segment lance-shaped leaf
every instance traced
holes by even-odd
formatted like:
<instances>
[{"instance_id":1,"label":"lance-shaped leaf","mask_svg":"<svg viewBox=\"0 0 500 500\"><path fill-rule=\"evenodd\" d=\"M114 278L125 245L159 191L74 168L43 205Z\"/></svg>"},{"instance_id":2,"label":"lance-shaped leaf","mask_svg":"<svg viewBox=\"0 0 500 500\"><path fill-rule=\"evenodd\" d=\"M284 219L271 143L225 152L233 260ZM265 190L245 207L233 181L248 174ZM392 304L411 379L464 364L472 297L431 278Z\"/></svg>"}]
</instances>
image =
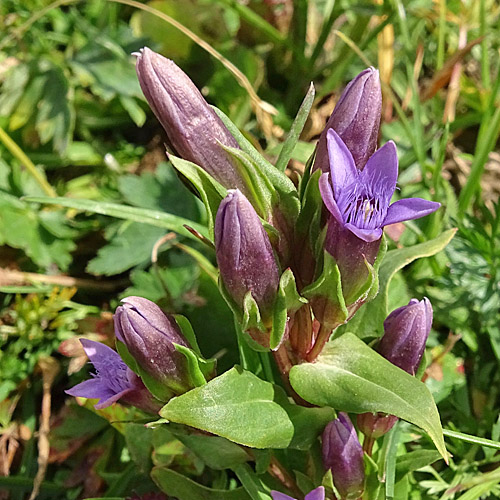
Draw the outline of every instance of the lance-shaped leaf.
<instances>
[{"instance_id":1,"label":"lance-shaped leaf","mask_svg":"<svg viewBox=\"0 0 500 500\"><path fill-rule=\"evenodd\" d=\"M284 171L286 168L303 129L313 103L315 95L315 88L312 82L296 116L286 140L283 145L276 163L276 168L280 171Z\"/></svg>"},{"instance_id":2,"label":"lance-shaped leaf","mask_svg":"<svg viewBox=\"0 0 500 500\"><path fill-rule=\"evenodd\" d=\"M314 363L306 363L294 366L290 372L290 382L294 390L307 401L318 406L330 406L336 409L352 413L381 412L395 415L424 429L432 439L441 455L447 460L447 455L438 411L431 394L425 385L385 359L352 334L345 334L328 344Z\"/></svg>"},{"instance_id":3,"label":"lance-shaped leaf","mask_svg":"<svg viewBox=\"0 0 500 500\"><path fill-rule=\"evenodd\" d=\"M149 224L154 226L161 227L196 240L198 239L183 226L187 225L190 226L204 236L208 236L206 228L202 225L184 218L159 211L106 202L82 199L75 199L63 197L25 197L24 200L28 202L57 205L83 211L100 214L130 221Z\"/></svg>"}]
</instances>

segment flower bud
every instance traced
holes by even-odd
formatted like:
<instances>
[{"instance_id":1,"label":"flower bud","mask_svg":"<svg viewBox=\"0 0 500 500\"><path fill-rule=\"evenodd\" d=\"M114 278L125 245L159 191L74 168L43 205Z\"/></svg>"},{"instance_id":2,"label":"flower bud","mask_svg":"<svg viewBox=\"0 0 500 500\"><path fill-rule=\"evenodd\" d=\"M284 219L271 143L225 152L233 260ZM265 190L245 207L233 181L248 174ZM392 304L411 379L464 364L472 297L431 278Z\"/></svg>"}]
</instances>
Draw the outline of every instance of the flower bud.
<instances>
[{"instance_id":1,"label":"flower bud","mask_svg":"<svg viewBox=\"0 0 500 500\"><path fill-rule=\"evenodd\" d=\"M384 323L384 334L378 345L377 350L380 354L392 363L407 372L411 375L415 375L421 361L425 349L425 345L432 325L433 313L430 301L425 297L421 302L416 299L411 299L408 305L399 308L393 311L386 319Z\"/></svg>"},{"instance_id":2,"label":"flower bud","mask_svg":"<svg viewBox=\"0 0 500 500\"><path fill-rule=\"evenodd\" d=\"M347 414L343 413L339 413L338 418L329 423L325 429L322 438L322 442L323 462L326 469L331 469L332 476L335 487L340 495L342 500L356 500L363 494L365 473L364 474L363 451L355 430Z\"/></svg>"},{"instance_id":3,"label":"flower bud","mask_svg":"<svg viewBox=\"0 0 500 500\"><path fill-rule=\"evenodd\" d=\"M242 308L245 295L250 291L260 310L261 316L264 320L269 316L277 292L279 281L279 272L269 238L254 208L244 195L238 190L229 190L227 196L221 203L218 210L215 223L215 245L217 262L219 267L221 279L226 290L238 306Z\"/></svg>"},{"instance_id":4,"label":"flower bud","mask_svg":"<svg viewBox=\"0 0 500 500\"><path fill-rule=\"evenodd\" d=\"M114 316L115 332L117 339L125 344L129 352L141 368L154 379L163 384L176 394L180 394L191 389L185 357L175 349L174 344L189 347L174 319L164 314L156 304L144 298L132 296L122 300L122 305L117 308Z\"/></svg>"},{"instance_id":5,"label":"flower bud","mask_svg":"<svg viewBox=\"0 0 500 500\"><path fill-rule=\"evenodd\" d=\"M408 305L396 309L387 317L384 323L384 334L377 347L377 351L388 360L411 375L415 375L424 353L426 343L432 324L433 311L429 300L425 298L421 301L412 298ZM397 417L380 413L366 413L358 415L357 420L360 430L367 436L377 439L390 430L397 421Z\"/></svg>"},{"instance_id":6,"label":"flower bud","mask_svg":"<svg viewBox=\"0 0 500 500\"><path fill-rule=\"evenodd\" d=\"M375 439L377 439L387 433L399 419L395 416L377 412L379 413L365 413L357 415L357 422L359 430L366 436Z\"/></svg>"},{"instance_id":7,"label":"flower bud","mask_svg":"<svg viewBox=\"0 0 500 500\"><path fill-rule=\"evenodd\" d=\"M179 156L200 166L225 187L245 189L245 185L230 158L221 145L238 148L238 143L206 101L188 76L172 61L145 47L137 54L136 70L142 90L151 108L165 130L170 144Z\"/></svg>"},{"instance_id":8,"label":"flower bud","mask_svg":"<svg viewBox=\"0 0 500 500\"><path fill-rule=\"evenodd\" d=\"M362 170L370 156L374 153L377 145L381 114L382 99L379 75L378 71L371 67L363 71L347 85L335 107L319 139L315 163L313 169L319 168L326 173L329 169L329 165L327 149L327 131L332 128L341 138L351 152L357 169Z\"/></svg>"},{"instance_id":9,"label":"flower bud","mask_svg":"<svg viewBox=\"0 0 500 500\"><path fill-rule=\"evenodd\" d=\"M65 392L73 396L100 400L95 406L96 409L103 409L118 401L138 408L148 413L157 413L161 408L162 404L150 394L138 376L127 367L117 352L104 344L86 339L79 339L96 372L91 379L78 384Z\"/></svg>"}]
</instances>

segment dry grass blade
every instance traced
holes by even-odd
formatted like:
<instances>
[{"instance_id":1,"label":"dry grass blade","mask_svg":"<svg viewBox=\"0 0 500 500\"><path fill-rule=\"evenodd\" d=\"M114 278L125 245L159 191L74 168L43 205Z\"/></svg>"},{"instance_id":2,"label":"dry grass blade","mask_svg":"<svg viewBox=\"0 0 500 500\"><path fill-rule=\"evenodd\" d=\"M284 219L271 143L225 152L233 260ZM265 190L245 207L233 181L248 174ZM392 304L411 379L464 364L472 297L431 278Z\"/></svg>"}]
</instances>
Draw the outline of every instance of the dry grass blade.
<instances>
[{"instance_id":1,"label":"dry grass blade","mask_svg":"<svg viewBox=\"0 0 500 500\"><path fill-rule=\"evenodd\" d=\"M480 37L473 40L457 51L447 60L443 66L421 90L421 100L424 101L431 98L442 88L449 83L453 69L457 63L461 62L464 57L469 53L474 46L480 43L485 37Z\"/></svg>"},{"instance_id":2,"label":"dry grass blade","mask_svg":"<svg viewBox=\"0 0 500 500\"><path fill-rule=\"evenodd\" d=\"M33 500L38 496L41 485L45 477L49 458L50 446L48 436L50 429L51 403L51 387L60 369L59 364L53 357L42 357L38 363L38 367L42 373L43 390L42 403L38 441L38 469L34 479L33 490L28 500Z\"/></svg>"}]
</instances>

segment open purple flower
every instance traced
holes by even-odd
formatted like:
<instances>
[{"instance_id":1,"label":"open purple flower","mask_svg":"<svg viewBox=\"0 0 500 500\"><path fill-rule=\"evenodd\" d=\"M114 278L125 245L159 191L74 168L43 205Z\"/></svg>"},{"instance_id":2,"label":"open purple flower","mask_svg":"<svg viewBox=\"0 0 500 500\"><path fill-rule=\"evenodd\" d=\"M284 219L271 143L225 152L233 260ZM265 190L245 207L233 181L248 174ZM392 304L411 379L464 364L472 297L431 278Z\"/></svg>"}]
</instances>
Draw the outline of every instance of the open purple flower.
<instances>
[{"instance_id":1,"label":"open purple flower","mask_svg":"<svg viewBox=\"0 0 500 500\"><path fill-rule=\"evenodd\" d=\"M320 177L320 189L323 200L328 210L338 223L365 242L371 242L381 239L382 229L386 225L422 217L435 211L440 207L440 203L417 198L403 199L390 205L390 201L395 190L398 172L398 162L395 144L391 140L374 153L368 160L362 172L356 168L352 154L337 133L332 128L327 135L330 171Z\"/></svg>"},{"instance_id":2,"label":"open purple flower","mask_svg":"<svg viewBox=\"0 0 500 500\"><path fill-rule=\"evenodd\" d=\"M95 405L95 409L104 409L119 400L148 412L156 413L161 407L148 392L141 380L122 360L119 354L109 347L101 343L85 339L79 339L96 372L91 378L64 392L72 396L101 400Z\"/></svg>"},{"instance_id":3,"label":"open purple flower","mask_svg":"<svg viewBox=\"0 0 500 500\"><path fill-rule=\"evenodd\" d=\"M323 486L321 486L309 492L305 497L304 500L325 500L325 490ZM271 493L273 500L296 500L294 498L282 493L273 490Z\"/></svg>"}]
</instances>

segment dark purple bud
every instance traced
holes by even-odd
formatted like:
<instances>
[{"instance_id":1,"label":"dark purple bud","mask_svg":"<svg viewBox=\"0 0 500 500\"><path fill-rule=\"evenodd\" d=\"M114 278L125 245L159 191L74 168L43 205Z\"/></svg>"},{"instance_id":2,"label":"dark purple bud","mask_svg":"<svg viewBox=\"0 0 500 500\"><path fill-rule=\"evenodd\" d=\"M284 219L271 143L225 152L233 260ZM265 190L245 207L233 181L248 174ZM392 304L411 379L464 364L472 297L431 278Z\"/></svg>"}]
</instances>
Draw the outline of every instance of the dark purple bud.
<instances>
[{"instance_id":1,"label":"dark purple bud","mask_svg":"<svg viewBox=\"0 0 500 500\"><path fill-rule=\"evenodd\" d=\"M263 320L268 316L277 292L279 281L279 271L268 236L254 208L244 195L238 190L229 190L227 196L221 203L218 210L215 223L215 241L216 255L222 281L224 286L228 293L239 307L243 307L243 301L246 294L250 291L260 310Z\"/></svg>"},{"instance_id":2,"label":"dark purple bud","mask_svg":"<svg viewBox=\"0 0 500 500\"><path fill-rule=\"evenodd\" d=\"M151 108L167 133L170 144L179 156L200 166L225 187L245 189L245 185L230 158L221 145L238 148L238 143L209 105L187 75L172 61L145 47L140 52L137 57L136 70L142 90Z\"/></svg>"},{"instance_id":3,"label":"dark purple bud","mask_svg":"<svg viewBox=\"0 0 500 500\"><path fill-rule=\"evenodd\" d=\"M384 323L384 333L378 345L377 350L380 354L392 363L414 376L420 364L425 348L426 342L432 325L433 315L432 307L430 301L425 297L421 302L416 299L411 299L408 305L399 308L393 311L386 319Z\"/></svg>"},{"instance_id":4,"label":"dark purple bud","mask_svg":"<svg viewBox=\"0 0 500 500\"><path fill-rule=\"evenodd\" d=\"M79 339L96 372L91 379L83 382L66 391L66 393L73 396L100 400L95 406L96 409L103 409L118 401L134 406L148 413L157 413L163 405L150 394L138 376L130 370L115 351L106 345L86 339Z\"/></svg>"},{"instance_id":5,"label":"dark purple bud","mask_svg":"<svg viewBox=\"0 0 500 500\"><path fill-rule=\"evenodd\" d=\"M174 319L164 314L156 304L144 298L132 296L122 300L122 305L117 308L114 316L115 332L117 339L125 344L129 352L141 368L153 378L164 385L177 394L185 392L191 388L188 375L185 357L175 349L174 344L189 347Z\"/></svg>"},{"instance_id":6,"label":"dark purple bud","mask_svg":"<svg viewBox=\"0 0 500 500\"><path fill-rule=\"evenodd\" d=\"M366 436L375 439L377 439L388 432L398 420L397 416L384 414L385 413L366 413L357 415L357 422L359 430Z\"/></svg>"},{"instance_id":7,"label":"dark purple bud","mask_svg":"<svg viewBox=\"0 0 500 500\"><path fill-rule=\"evenodd\" d=\"M304 500L325 500L325 490L323 486L321 486L309 492L305 497ZM274 490L270 492L273 500L297 500L287 495L282 493Z\"/></svg>"},{"instance_id":8,"label":"dark purple bud","mask_svg":"<svg viewBox=\"0 0 500 500\"><path fill-rule=\"evenodd\" d=\"M319 140L314 169L320 168L324 173L329 170L327 147L327 133L331 128L340 136L351 152L355 162L356 168L362 170L370 156L376 151L381 115L382 97L378 70L371 67L363 71L347 85L338 102L321 135Z\"/></svg>"},{"instance_id":9,"label":"dark purple bud","mask_svg":"<svg viewBox=\"0 0 500 500\"><path fill-rule=\"evenodd\" d=\"M328 424L325 429L323 434L322 441L323 462L326 469L330 469L332 474L334 485L340 495L342 500L356 500L363 494L365 473L364 474L363 451L355 430L347 414L343 413L339 413L338 418Z\"/></svg>"}]
</instances>

